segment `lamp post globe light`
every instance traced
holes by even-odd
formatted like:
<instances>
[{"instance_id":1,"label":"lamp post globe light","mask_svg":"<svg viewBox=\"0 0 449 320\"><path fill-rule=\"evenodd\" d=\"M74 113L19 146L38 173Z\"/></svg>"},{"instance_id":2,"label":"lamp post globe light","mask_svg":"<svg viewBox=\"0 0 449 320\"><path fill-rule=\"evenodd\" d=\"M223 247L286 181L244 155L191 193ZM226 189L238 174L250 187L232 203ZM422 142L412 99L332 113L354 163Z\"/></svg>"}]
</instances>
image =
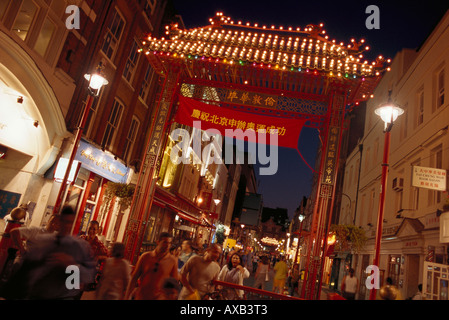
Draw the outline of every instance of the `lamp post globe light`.
<instances>
[{"instance_id":1,"label":"lamp post globe light","mask_svg":"<svg viewBox=\"0 0 449 320\"><path fill-rule=\"evenodd\" d=\"M398 117L404 113L403 109L396 105L391 100L391 92L390 90L388 102L379 106L374 112L381 117L385 124L384 131L385 138L383 160L382 166L381 187L377 223L375 246L375 251L373 265L379 267L380 261L380 251L383 226L385 204L386 188L388 173L391 132L394 122ZM376 288L372 287L370 294L370 300L376 300Z\"/></svg>"},{"instance_id":2,"label":"lamp post globe light","mask_svg":"<svg viewBox=\"0 0 449 320\"><path fill-rule=\"evenodd\" d=\"M58 194L53 211L54 214L58 214L62 203L67 185L68 179L71 169L78 147L83 131L85 125L89 114L89 111L92 105L94 98L98 96L102 87L108 84L108 81L102 76L101 71L103 67L100 61L100 63L93 74L87 74L83 77L88 81L88 98L82 114L81 120L78 127L76 129L75 137L71 153L64 176Z\"/></svg>"}]
</instances>

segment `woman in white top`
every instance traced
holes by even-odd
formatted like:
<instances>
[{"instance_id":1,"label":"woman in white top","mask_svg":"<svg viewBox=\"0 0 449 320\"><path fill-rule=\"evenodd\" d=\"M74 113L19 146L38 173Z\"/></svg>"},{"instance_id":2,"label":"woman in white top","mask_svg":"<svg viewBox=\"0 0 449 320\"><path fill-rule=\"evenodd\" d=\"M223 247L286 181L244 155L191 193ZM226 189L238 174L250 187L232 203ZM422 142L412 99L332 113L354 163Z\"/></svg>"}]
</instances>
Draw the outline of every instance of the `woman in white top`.
<instances>
[{"instance_id":1,"label":"woman in white top","mask_svg":"<svg viewBox=\"0 0 449 320\"><path fill-rule=\"evenodd\" d=\"M354 275L354 269L351 268L349 271L349 276L347 275L344 276L341 287L343 293L343 297L348 300L354 300L357 291L358 285L358 280Z\"/></svg>"},{"instance_id":2,"label":"woman in white top","mask_svg":"<svg viewBox=\"0 0 449 320\"><path fill-rule=\"evenodd\" d=\"M218 280L220 281L243 285L243 279L249 277L250 275L249 271L244 267L242 266L241 257L235 252L230 258L228 263L223 266L218 276ZM227 300L234 300L240 298L242 298L244 293L243 290L238 290L233 288L229 288L224 295Z\"/></svg>"}]
</instances>

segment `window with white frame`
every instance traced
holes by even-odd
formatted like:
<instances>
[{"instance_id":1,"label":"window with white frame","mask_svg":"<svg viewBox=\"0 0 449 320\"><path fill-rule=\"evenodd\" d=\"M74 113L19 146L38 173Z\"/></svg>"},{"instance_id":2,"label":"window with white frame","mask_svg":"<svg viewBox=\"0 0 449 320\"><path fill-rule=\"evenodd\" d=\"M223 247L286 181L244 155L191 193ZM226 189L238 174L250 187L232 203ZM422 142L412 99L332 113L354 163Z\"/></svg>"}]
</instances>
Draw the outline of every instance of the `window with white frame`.
<instances>
[{"instance_id":1,"label":"window with white frame","mask_svg":"<svg viewBox=\"0 0 449 320\"><path fill-rule=\"evenodd\" d=\"M132 152L136 138L140 123L138 119L134 116L131 122L127 137L125 142L124 153L124 159L126 160L132 153Z\"/></svg>"},{"instance_id":2,"label":"window with white frame","mask_svg":"<svg viewBox=\"0 0 449 320\"><path fill-rule=\"evenodd\" d=\"M13 26L12 31L17 35L23 40L25 41L29 33L34 20L37 15L38 11L38 7L33 0L24 0L18 14L17 15Z\"/></svg>"},{"instance_id":3,"label":"window with white frame","mask_svg":"<svg viewBox=\"0 0 449 320\"><path fill-rule=\"evenodd\" d=\"M416 126L418 126L422 124L424 119L424 89L423 87L418 91L417 95L417 99L416 118Z\"/></svg>"},{"instance_id":4,"label":"window with white frame","mask_svg":"<svg viewBox=\"0 0 449 320\"><path fill-rule=\"evenodd\" d=\"M124 68L123 76L127 81L130 85L134 76L136 67L138 63L139 56L138 51L138 44L136 40L134 40Z\"/></svg>"},{"instance_id":5,"label":"window with white frame","mask_svg":"<svg viewBox=\"0 0 449 320\"><path fill-rule=\"evenodd\" d=\"M104 54L111 60L114 58L125 26L125 21L117 10L115 8L112 18L109 23L103 42L101 49Z\"/></svg>"},{"instance_id":6,"label":"window with white frame","mask_svg":"<svg viewBox=\"0 0 449 320\"><path fill-rule=\"evenodd\" d=\"M142 84L139 94L140 98L146 103L150 89L155 73L153 69L150 65L148 65Z\"/></svg>"},{"instance_id":7,"label":"window with white frame","mask_svg":"<svg viewBox=\"0 0 449 320\"><path fill-rule=\"evenodd\" d=\"M106 127L101 144L102 147L106 147L111 145L112 144L116 134L121 118L124 109L124 105L116 99L115 99L107 122Z\"/></svg>"}]
</instances>

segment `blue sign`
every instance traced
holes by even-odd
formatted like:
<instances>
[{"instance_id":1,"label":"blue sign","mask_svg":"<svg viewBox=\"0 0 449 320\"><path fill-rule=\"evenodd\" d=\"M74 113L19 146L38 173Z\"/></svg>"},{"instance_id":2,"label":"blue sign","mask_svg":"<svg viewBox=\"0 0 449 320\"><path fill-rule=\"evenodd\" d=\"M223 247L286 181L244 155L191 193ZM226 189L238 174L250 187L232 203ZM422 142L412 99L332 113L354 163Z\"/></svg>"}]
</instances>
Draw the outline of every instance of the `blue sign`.
<instances>
[{"instance_id":1,"label":"blue sign","mask_svg":"<svg viewBox=\"0 0 449 320\"><path fill-rule=\"evenodd\" d=\"M127 167L117 160L115 160L113 156L108 154L84 141L80 141L80 144L77 150L76 154L75 159L81 162L83 167L111 181L115 182L126 183L127 178L129 173L129 168Z\"/></svg>"}]
</instances>

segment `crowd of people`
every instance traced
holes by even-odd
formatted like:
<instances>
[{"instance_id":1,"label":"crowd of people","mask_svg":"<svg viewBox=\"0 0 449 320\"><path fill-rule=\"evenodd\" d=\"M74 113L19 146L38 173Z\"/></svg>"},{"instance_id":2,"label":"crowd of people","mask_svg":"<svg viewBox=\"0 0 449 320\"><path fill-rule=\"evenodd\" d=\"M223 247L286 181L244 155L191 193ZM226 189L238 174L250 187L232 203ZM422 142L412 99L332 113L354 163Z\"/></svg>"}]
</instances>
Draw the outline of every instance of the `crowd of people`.
<instances>
[{"instance_id":1,"label":"crowd of people","mask_svg":"<svg viewBox=\"0 0 449 320\"><path fill-rule=\"evenodd\" d=\"M252 287L265 290L270 280L273 285L272 292L293 295L297 287L299 276L298 268L290 268L283 257L273 257L267 254L258 255L235 248L224 248L218 243L211 244L205 243L200 248L196 247L190 239L185 239L179 244L173 244L173 235L165 232L161 233L154 249L140 255L134 267L125 258L125 247L123 243L112 243L108 249L99 236L100 224L96 221L91 221L85 234L74 236L70 233L75 216L73 209L65 206L60 214L52 216L45 227L33 227L23 226L11 230L11 240L17 250L16 258L13 262L8 274L2 273L0 284L0 299L20 299L123 300L200 300L217 289L211 280L216 280L244 286L244 281L253 274L255 281ZM231 288L225 290L222 297L229 300L242 299L245 291ZM286 291L287 287L291 287L291 291Z\"/></svg>"}]
</instances>

